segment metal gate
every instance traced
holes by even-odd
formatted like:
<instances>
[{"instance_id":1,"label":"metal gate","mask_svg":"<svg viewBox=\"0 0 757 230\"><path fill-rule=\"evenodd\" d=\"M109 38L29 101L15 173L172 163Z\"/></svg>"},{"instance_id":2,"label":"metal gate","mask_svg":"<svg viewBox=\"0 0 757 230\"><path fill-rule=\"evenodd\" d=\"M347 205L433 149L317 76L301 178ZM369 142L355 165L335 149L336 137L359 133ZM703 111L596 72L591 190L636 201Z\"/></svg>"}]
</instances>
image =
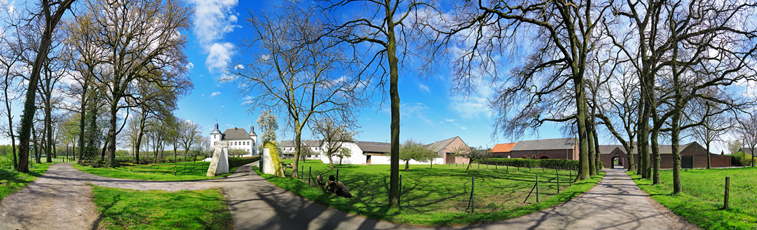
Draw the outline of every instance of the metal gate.
<instances>
[{"instance_id":1,"label":"metal gate","mask_svg":"<svg viewBox=\"0 0 757 230\"><path fill-rule=\"evenodd\" d=\"M693 156L685 156L683 157L682 158L682 163L681 167L684 168L693 168Z\"/></svg>"}]
</instances>

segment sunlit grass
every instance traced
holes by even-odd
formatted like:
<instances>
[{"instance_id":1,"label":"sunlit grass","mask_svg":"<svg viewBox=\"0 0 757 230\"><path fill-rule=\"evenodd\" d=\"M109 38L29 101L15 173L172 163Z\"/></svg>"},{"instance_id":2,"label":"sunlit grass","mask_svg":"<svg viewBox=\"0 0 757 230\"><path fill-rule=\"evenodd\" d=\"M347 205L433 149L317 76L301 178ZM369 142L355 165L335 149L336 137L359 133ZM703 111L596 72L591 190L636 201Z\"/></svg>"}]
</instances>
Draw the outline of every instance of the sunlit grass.
<instances>
[{"instance_id":1,"label":"sunlit grass","mask_svg":"<svg viewBox=\"0 0 757 230\"><path fill-rule=\"evenodd\" d=\"M93 185L94 200L100 213L101 221L98 226L109 229L232 229L232 221L231 216L222 193L216 189L171 192L151 190L143 191L102 187Z\"/></svg>"},{"instance_id":2,"label":"sunlit grass","mask_svg":"<svg viewBox=\"0 0 757 230\"><path fill-rule=\"evenodd\" d=\"M14 170L12 166L9 165L5 166L0 166L0 201L5 197L22 189L35 180L47 171L49 167L53 163L44 163L40 164L34 163L29 166L30 173L21 173Z\"/></svg>"},{"instance_id":3,"label":"sunlit grass","mask_svg":"<svg viewBox=\"0 0 757 230\"><path fill-rule=\"evenodd\" d=\"M304 165L303 180L274 177L270 175L261 175L266 179L280 187L311 200L343 211L368 217L398 223L426 226L447 226L489 222L507 219L528 214L551 207L569 200L581 194L591 188L600 180L601 176L572 185L569 183L575 175L574 171L548 169L547 170L509 167L480 166L473 164L469 173L465 173L465 166L434 165L432 169L427 165L410 165L410 171L399 171L402 176L401 209L392 209L388 207L389 165L348 165L336 166L339 171L339 180L347 186L354 197L350 199L335 196L315 187L308 186L306 181L310 170L313 177L323 173L325 179L330 175L336 175L336 170L329 170L329 166L317 160L308 160ZM537 174L539 178L540 202L536 203L535 190L524 204L526 197L534 186ZM475 211L469 208L472 177L475 177ZM560 194L557 194L557 182L559 172ZM291 174L292 168L286 170L286 174ZM284 163L291 163L291 160L284 160Z\"/></svg>"},{"instance_id":4,"label":"sunlit grass","mask_svg":"<svg viewBox=\"0 0 757 230\"><path fill-rule=\"evenodd\" d=\"M661 183L653 186L651 180L643 179L633 173L629 173L642 190L648 193L657 201L670 209L676 214L684 217L690 222L698 225L704 229L757 229L757 169L749 167L734 169L705 169L681 170L683 192L672 196L672 170L661 170ZM725 177L731 177L730 185L729 210L723 210L725 189Z\"/></svg>"}]
</instances>

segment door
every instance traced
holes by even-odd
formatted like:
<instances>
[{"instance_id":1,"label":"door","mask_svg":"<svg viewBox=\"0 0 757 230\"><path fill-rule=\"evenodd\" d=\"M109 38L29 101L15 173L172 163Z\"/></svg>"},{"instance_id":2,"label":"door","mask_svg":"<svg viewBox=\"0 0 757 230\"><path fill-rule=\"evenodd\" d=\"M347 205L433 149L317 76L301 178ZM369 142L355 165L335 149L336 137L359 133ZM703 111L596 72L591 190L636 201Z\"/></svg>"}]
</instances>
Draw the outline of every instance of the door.
<instances>
[{"instance_id":1,"label":"door","mask_svg":"<svg viewBox=\"0 0 757 230\"><path fill-rule=\"evenodd\" d=\"M693 168L693 156L685 156L683 157L682 158L682 163L681 167L684 168Z\"/></svg>"},{"instance_id":2,"label":"door","mask_svg":"<svg viewBox=\"0 0 757 230\"><path fill-rule=\"evenodd\" d=\"M371 164L371 155L367 155L366 164Z\"/></svg>"},{"instance_id":3,"label":"door","mask_svg":"<svg viewBox=\"0 0 757 230\"><path fill-rule=\"evenodd\" d=\"M450 153L446 153L446 156L445 163L450 164L455 163L455 161L454 154Z\"/></svg>"}]
</instances>

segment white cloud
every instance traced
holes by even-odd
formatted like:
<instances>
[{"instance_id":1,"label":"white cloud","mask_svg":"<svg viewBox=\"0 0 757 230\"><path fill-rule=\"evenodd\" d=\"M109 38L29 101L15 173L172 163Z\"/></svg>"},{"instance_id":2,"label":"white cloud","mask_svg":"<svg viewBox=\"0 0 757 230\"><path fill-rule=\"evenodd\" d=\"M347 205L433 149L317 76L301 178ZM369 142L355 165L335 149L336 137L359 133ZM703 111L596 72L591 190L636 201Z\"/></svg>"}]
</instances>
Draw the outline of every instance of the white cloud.
<instances>
[{"instance_id":1,"label":"white cloud","mask_svg":"<svg viewBox=\"0 0 757 230\"><path fill-rule=\"evenodd\" d=\"M445 121L450 122L455 122L455 119L445 119Z\"/></svg>"},{"instance_id":2,"label":"white cloud","mask_svg":"<svg viewBox=\"0 0 757 230\"><path fill-rule=\"evenodd\" d=\"M461 129L465 130L467 128L465 127L461 127Z\"/></svg>"},{"instance_id":3,"label":"white cloud","mask_svg":"<svg viewBox=\"0 0 757 230\"><path fill-rule=\"evenodd\" d=\"M214 92L209 96L212 97L222 94L220 93L222 92Z\"/></svg>"},{"instance_id":4,"label":"white cloud","mask_svg":"<svg viewBox=\"0 0 757 230\"><path fill-rule=\"evenodd\" d=\"M198 38L200 45L208 56L206 60L206 66L210 71L221 70L229 64L227 63L231 60L233 45L227 42L221 42L224 38L226 34L231 32L236 28L242 27L236 24L238 19L233 9L238 4L238 0L189 0L195 6L193 22L193 32Z\"/></svg>"},{"instance_id":5,"label":"white cloud","mask_svg":"<svg viewBox=\"0 0 757 230\"><path fill-rule=\"evenodd\" d=\"M419 89L422 91L430 92L430 91L429 87L423 84L419 84Z\"/></svg>"},{"instance_id":6,"label":"white cloud","mask_svg":"<svg viewBox=\"0 0 757 230\"><path fill-rule=\"evenodd\" d=\"M194 68L194 64L191 62L189 62L186 67L186 68L191 70L192 69Z\"/></svg>"},{"instance_id":7,"label":"white cloud","mask_svg":"<svg viewBox=\"0 0 757 230\"><path fill-rule=\"evenodd\" d=\"M233 55L233 51L234 45L230 43L226 42L227 43L215 43L210 46L208 50L209 54L206 60L206 67L211 71L223 71L228 65L231 60L231 56Z\"/></svg>"},{"instance_id":8,"label":"white cloud","mask_svg":"<svg viewBox=\"0 0 757 230\"><path fill-rule=\"evenodd\" d=\"M455 95L451 96L449 108L456 113L462 118L470 119L471 118L478 118L482 117L487 118L491 118L493 115L488 99L494 94L494 90L491 85L488 85L481 80L477 80L473 83L475 86L475 92L471 92L471 94L467 96L459 95Z\"/></svg>"},{"instance_id":9,"label":"white cloud","mask_svg":"<svg viewBox=\"0 0 757 230\"><path fill-rule=\"evenodd\" d=\"M235 70L240 69L244 69L244 66L240 64L236 65L234 68Z\"/></svg>"}]
</instances>

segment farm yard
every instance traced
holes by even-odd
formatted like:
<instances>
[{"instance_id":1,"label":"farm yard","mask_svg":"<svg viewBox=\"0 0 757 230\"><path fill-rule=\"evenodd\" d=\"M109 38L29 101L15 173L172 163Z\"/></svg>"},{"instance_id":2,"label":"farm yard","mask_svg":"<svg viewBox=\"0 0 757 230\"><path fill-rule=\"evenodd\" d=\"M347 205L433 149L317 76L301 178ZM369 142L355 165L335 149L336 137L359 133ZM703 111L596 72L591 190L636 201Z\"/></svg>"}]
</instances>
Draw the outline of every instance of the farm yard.
<instances>
[{"instance_id":1,"label":"farm yard","mask_svg":"<svg viewBox=\"0 0 757 230\"><path fill-rule=\"evenodd\" d=\"M757 168L746 167L746 168L704 170L704 169L687 170L681 171L683 190L680 194L672 195L672 170L661 170L661 183L653 186L651 180L641 179L639 175L629 173L640 188L651 195L655 200L664 205L680 216L704 229L757 229L757 190L755 180L757 173ZM725 188L725 177L730 177L729 208L723 211Z\"/></svg>"},{"instance_id":2,"label":"farm yard","mask_svg":"<svg viewBox=\"0 0 757 230\"><path fill-rule=\"evenodd\" d=\"M261 175L272 183L305 198L343 211L368 217L398 223L425 226L449 226L491 222L529 214L561 203L576 197L594 186L602 178L600 176L572 185L571 178L576 176L576 171L534 168L523 168L488 165L472 165L469 172L465 173L466 165L434 165L432 169L427 165L414 165L407 171L400 171L401 181L400 209L392 209L388 208L389 165L335 165L336 170L330 170L328 164L324 164L317 160L308 160L299 163L304 166L304 175L301 180ZM326 179L330 175L336 175L339 169L338 181L343 182L353 196L352 199L341 198L324 192L314 185L314 180L309 180L313 186L308 186L309 176L315 177L322 174ZM539 202L537 202L535 185L537 175L539 179ZM471 201L471 189L474 189L475 198ZM293 160L282 160L283 163L289 164ZM285 172L288 176L292 168L287 168Z\"/></svg>"}]
</instances>

